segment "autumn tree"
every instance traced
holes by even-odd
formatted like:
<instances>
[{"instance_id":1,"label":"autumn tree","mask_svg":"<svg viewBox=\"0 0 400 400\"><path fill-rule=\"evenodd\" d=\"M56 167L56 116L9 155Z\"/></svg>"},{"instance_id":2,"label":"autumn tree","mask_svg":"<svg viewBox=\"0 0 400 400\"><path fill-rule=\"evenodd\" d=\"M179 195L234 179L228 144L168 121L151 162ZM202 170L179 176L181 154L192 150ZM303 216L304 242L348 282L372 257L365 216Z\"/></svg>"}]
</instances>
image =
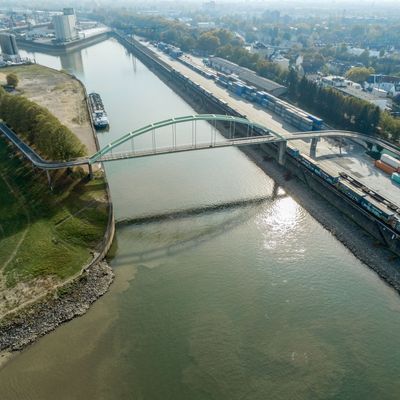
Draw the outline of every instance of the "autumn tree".
<instances>
[{"instance_id":1,"label":"autumn tree","mask_svg":"<svg viewBox=\"0 0 400 400\"><path fill-rule=\"evenodd\" d=\"M353 67L346 73L346 77L350 80L354 82L361 83L365 82L369 75L373 74L375 72L373 68L359 67Z\"/></svg>"},{"instance_id":2,"label":"autumn tree","mask_svg":"<svg viewBox=\"0 0 400 400\"><path fill-rule=\"evenodd\" d=\"M219 46L220 46L220 42L219 38L210 32L205 32L200 35L200 36L198 40L198 48L208 53L214 53Z\"/></svg>"},{"instance_id":3,"label":"autumn tree","mask_svg":"<svg viewBox=\"0 0 400 400\"><path fill-rule=\"evenodd\" d=\"M19 81L17 75L15 73L11 73L7 75L6 78L7 85L12 87L15 88L18 86Z\"/></svg>"}]
</instances>

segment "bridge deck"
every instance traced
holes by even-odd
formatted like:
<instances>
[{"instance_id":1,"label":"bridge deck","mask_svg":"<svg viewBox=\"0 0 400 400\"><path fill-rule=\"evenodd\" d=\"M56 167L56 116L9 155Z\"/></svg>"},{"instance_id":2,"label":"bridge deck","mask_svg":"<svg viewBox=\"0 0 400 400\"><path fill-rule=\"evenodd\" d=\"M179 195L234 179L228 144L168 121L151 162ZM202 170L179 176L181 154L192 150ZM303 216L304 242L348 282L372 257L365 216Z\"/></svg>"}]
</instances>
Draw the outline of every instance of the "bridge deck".
<instances>
[{"instance_id":1,"label":"bridge deck","mask_svg":"<svg viewBox=\"0 0 400 400\"><path fill-rule=\"evenodd\" d=\"M125 135L113 142L107 145L89 158L84 158L68 161L48 161L39 156L34 150L23 141L9 128L4 123L0 123L0 132L23 153L30 162L37 167L48 170L57 169L82 165L91 165L98 162L105 162L125 159L183 152L237 146L256 145L258 144L318 138L340 137L366 140L372 143L378 144L384 148L391 151L400 157L400 149L393 145L374 137L369 137L359 133L344 131L319 131L278 134L259 124L240 118L223 115L204 114L206 115L199 115L180 117L157 122L143 127ZM146 150L114 153L114 150L126 142L142 135L152 132L159 128L180 123L196 121L199 120L213 122L230 122L256 127L267 133L267 135L242 137L242 138L212 140L207 143L194 143L190 145L175 145L168 147L156 147Z\"/></svg>"}]
</instances>

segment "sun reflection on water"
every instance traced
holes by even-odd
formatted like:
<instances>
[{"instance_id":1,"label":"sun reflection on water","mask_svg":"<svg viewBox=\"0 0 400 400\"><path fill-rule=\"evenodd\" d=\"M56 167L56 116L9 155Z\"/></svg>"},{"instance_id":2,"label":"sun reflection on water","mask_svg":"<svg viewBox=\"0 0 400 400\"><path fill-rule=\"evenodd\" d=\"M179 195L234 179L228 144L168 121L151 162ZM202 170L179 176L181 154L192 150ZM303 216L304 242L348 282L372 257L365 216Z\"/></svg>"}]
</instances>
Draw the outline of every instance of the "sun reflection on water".
<instances>
[{"instance_id":1,"label":"sun reflection on water","mask_svg":"<svg viewBox=\"0 0 400 400\"><path fill-rule=\"evenodd\" d=\"M258 222L258 224L263 233L265 240L265 248L270 249L275 249L282 241L293 240L295 243L298 227L300 226L304 216L302 209L292 198L288 196L277 200L269 207L265 211ZM295 246L291 251L295 252Z\"/></svg>"},{"instance_id":2,"label":"sun reflection on water","mask_svg":"<svg viewBox=\"0 0 400 400\"><path fill-rule=\"evenodd\" d=\"M295 228L299 223L301 219L301 209L299 205L290 197L286 197L278 200L274 202L272 206L264 216L263 220L271 229L279 231L289 231Z\"/></svg>"}]
</instances>

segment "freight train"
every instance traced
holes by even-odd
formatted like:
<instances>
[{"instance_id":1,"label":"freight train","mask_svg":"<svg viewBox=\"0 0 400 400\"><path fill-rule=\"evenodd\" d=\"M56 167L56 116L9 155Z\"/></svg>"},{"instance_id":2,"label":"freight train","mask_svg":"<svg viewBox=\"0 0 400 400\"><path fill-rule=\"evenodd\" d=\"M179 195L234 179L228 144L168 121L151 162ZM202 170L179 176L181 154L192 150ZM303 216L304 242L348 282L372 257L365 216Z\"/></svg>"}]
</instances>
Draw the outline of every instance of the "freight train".
<instances>
[{"instance_id":1,"label":"freight train","mask_svg":"<svg viewBox=\"0 0 400 400\"><path fill-rule=\"evenodd\" d=\"M193 62L189 59L187 57L181 56L177 58L181 63L208 79L212 79L213 80L217 79L217 74L212 71L208 69L202 67Z\"/></svg>"},{"instance_id":2,"label":"freight train","mask_svg":"<svg viewBox=\"0 0 400 400\"><path fill-rule=\"evenodd\" d=\"M306 131L319 130L323 129L324 123L322 119L299 108L264 91L257 91L256 87L248 85L233 75L226 75L218 72L215 82L238 96L242 97L249 101L259 104L261 107L272 111L279 115L286 121L295 127L302 131Z\"/></svg>"},{"instance_id":3,"label":"freight train","mask_svg":"<svg viewBox=\"0 0 400 400\"><path fill-rule=\"evenodd\" d=\"M338 173L331 171L325 167L323 168L312 158L300 153L297 149L287 145L287 153L294 158L307 169L311 171L344 195L352 201L356 203L362 208L393 229L396 233L400 234L400 207L386 199L354 178L347 174L342 172Z\"/></svg>"},{"instance_id":4,"label":"freight train","mask_svg":"<svg viewBox=\"0 0 400 400\"><path fill-rule=\"evenodd\" d=\"M323 129L324 121L320 118L301 109L264 91L258 91L256 87L252 86L241 80L234 74L228 75L218 72L216 73L208 68L201 67L186 57L180 49L162 42L158 42L157 46L160 50L174 58L194 71L207 78L215 81L219 85L234 93L238 96L242 97L261 106L261 107L272 111L279 115L287 122L301 131L314 131Z\"/></svg>"}]
</instances>

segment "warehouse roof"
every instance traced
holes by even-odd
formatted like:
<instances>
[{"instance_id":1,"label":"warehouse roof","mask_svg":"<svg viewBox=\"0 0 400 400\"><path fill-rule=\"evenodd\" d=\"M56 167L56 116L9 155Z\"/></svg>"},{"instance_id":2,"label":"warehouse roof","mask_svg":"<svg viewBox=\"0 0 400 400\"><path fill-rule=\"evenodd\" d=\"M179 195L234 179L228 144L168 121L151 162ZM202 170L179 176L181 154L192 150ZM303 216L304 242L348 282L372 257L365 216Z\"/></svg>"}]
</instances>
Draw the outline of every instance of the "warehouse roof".
<instances>
[{"instance_id":1,"label":"warehouse roof","mask_svg":"<svg viewBox=\"0 0 400 400\"><path fill-rule=\"evenodd\" d=\"M230 61L217 57L210 57L209 61L212 66L223 71L236 74L239 78L263 90L265 90L278 96L286 92L286 87L277 83L273 81L262 77L258 75L253 71L247 68L242 67Z\"/></svg>"}]
</instances>

